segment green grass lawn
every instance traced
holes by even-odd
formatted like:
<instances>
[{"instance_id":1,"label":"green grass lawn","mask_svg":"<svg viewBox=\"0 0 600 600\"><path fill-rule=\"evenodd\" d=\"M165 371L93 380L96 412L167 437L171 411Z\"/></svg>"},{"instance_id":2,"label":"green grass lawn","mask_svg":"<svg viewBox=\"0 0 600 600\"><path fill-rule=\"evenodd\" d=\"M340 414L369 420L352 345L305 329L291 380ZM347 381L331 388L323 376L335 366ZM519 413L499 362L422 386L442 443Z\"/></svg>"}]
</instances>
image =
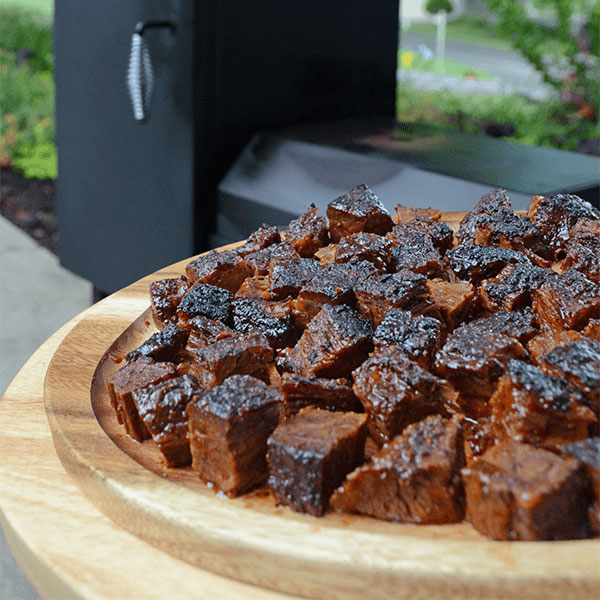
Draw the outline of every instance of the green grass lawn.
<instances>
[{"instance_id":1,"label":"green grass lawn","mask_svg":"<svg viewBox=\"0 0 600 600\"><path fill-rule=\"evenodd\" d=\"M486 71L472 67L468 65L454 61L448 60L443 60L442 65L441 74L454 76L462 78L473 77L482 80L490 80L494 79L493 75ZM407 71L415 71L436 73L436 59L426 60L418 53L399 51L398 56L398 63L401 69Z\"/></svg>"},{"instance_id":2,"label":"green grass lawn","mask_svg":"<svg viewBox=\"0 0 600 600\"><path fill-rule=\"evenodd\" d=\"M30 9L45 15L50 16L53 14L54 4L54 0L2 0L2 6L17 5L23 9ZM0 7L0 14L2 9Z\"/></svg>"},{"instance_id":3,"label":"green grass lawn","mask_svg":"<svg viewBox=\"0 0 600 600\"><path fill-rule=\"evenodd\" d=\"M446 30L447 39L455 40L461 42L509 51L513 49L509 41L499 38L493 26L481 20L467 17L461 17L457 19L448 22ZM425 23L414 23L406 30L411 32L429 36L436 36L436 25Z\"/></svg>"}]
</instances>

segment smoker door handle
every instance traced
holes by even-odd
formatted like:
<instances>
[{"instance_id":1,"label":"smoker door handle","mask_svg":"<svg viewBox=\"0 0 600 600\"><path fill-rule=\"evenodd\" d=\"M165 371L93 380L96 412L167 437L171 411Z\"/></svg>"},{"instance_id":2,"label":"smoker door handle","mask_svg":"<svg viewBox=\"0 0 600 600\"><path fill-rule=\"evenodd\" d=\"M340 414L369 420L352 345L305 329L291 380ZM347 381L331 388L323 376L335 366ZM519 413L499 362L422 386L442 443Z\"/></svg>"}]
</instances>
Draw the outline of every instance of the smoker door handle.
<instances>
[{"instance_id":1,"label":"smoker door handle","mask_svg":"<svg viewBox=\"0 0 600 600\"><path fill-rule=\"evenodd\" d=\"M132 36L126 80L135 120L141 122L146 121L149 116L150 105L154 83L154 76L149 48L143 38L144 33L149 29L160 28L168 28L175 32L175 25L169 21L148 21L138 23Z\"/></svg>"}]
</instances>

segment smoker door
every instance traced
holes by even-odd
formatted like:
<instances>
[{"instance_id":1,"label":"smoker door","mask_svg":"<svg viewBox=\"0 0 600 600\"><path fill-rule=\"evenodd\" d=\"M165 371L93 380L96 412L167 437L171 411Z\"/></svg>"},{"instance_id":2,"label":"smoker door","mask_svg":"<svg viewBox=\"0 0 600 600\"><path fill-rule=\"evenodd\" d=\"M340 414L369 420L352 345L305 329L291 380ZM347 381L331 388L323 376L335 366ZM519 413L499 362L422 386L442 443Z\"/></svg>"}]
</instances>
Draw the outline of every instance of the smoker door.
<instances>
[{"instance_id":1,"label":"smoker door","mask_svg":"<svg viewBox=\"0 0 600 600\"><path fill-rule=\"evenodd\" d=\"M59 167L57 197L60 240L59 253L63 265L93 282L97 288L111 292L156 269L191 255L195 249L194 204L194 122L202 108L194 102L194 63L193 42L195 2L191 0L98 0L90 2L55 0L56 117ZM135 122L126 84L126 76L132 35L138 21L172 20L177 29L152 29L143 34L151 55L154 74L154 91L148 121Z\"/></svg>"}]
</instances>

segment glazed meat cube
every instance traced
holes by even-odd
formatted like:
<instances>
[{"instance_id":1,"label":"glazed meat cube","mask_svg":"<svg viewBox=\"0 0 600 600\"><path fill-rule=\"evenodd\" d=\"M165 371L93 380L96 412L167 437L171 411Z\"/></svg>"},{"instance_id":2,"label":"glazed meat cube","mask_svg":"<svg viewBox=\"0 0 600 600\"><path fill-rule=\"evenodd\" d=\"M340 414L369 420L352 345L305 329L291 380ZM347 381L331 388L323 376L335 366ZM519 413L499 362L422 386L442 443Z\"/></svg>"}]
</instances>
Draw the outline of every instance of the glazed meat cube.
<instances>
[{"instance_id":1,"label":"glazed meat cube","mask_svg":"<svg viewBox=\"0 0 600 600\"><path fill-rule=\"evenodd\" d=\"M456 422L434 415L409 426L397 437L366 463L349 474L342 486L335 491L331 498L331 505L338 510L362 514L386 520L422 524L436 524L460 522L464 514L464 497L460 473L464 460L460 430Z\"/></svg>"},{"instance_id":2,"label":"glazed meat cube","mask_svg":"<svg viewBox=\"0 0 600 600\"><path fill-rule=\"evenodd\" d=\"M281 370L304 375L312 375L331 378L349 377L352 370L363 362L372 348L372 328L369 322L362 318L356 311L345 305L334 306L324 305L320 312L308 325L295 347L283 350L278 359L278 366Z\"/></svg>"},{"instance_id":3,"label":"glazed meat cube","mask_svg":"<svg viewBox=\"0 0 600 600\"><path fill-rule=\"evenodd\" d=\"M267 339L273 348L278 348L292 345L296 343L298 336L290 304L286 309L280 305L274 307L264 302L252 299L237 299L232 304L232 312L233 326L236 331L245 332L260 331Z\"/></svg>"},{"instance_id":4,"label":"glazed meat cube","mask_svg":"<svg viewBox=\"0 0 600 600\"><path fill-rule=\"evenodd\" d=\"M457 237L462 244L473 244L485 246L497 246L509 248L523 252L531 259L545 266L554 256L554 252L547 244L541 231L532 223L528 217L520 217L515 214L505 191L500 188L483 196L475 208L466 215L460 225Z\"/></svg>"},{"instance_id":5,"label":"glazed meat cube","mask_svg":"<svg viewBox=\"0 0 600 600\"><path fill-rule=\"evenodd\" d=\"M451 228L446 224L441 222L441 213L439 210L425 209L416 209L412 207L404 207L397 205L396 210L399 225L409 224L411 229L421 231L427 233L430 237L434 245L442 255L453 246L454 238L454 234ZM388 236L394 232L395 227Z\"/></svg>"},{"instance_id":6,"label":"glazed meat cube","mask_svg":"<svg viewBox=\"0 0 600 600\"><path fill-rule=\"evenodd\" d=\"M600 342L600 319L590 319L587 325L583 331L584 335L589 338L597 342Z\"/></svg>"},{"instance_id":7,"label":"glazed meat cube","mask_svg":"<svg viewBox=\"0 0 600 600\"><path fill-rule=\"evenodd\" d=\"M584 439L588 436L588 426L597 421L592 411L581 403L582 398L577 388L561 377L554 377L545 374L534 366L521 361L511 360L508 364L505 375L500 379L496 390L490 399L492 410L492 429L497 440L509 439L538 446L551 447Z\"/></svg>"},{"instance_id":8,"label":"glazed meat cube","mask_svg":"<svg viewBox=\"0 0 600 600\"><path fill-rule=\"evenodd\" d=\"M154 322L159 329L166 326L170 322L176 320L176 309L184 295L186 294L190 286L185 276L171 279L164 279L152 282L150 286L151 309Z\"/></svg>"},{"instance_id":9,"label":"glazed meat cube","mask_svg":"<svg viewBox=\"0 0 600 600\"><path fill-rule=\"evenodd\" d=\"M269 287L270 289L270 278L267 276L256 276L245 279L235 295L236 298L268 299L270 296Z\"/></svg>"},{"instance_id":10,"label":"glazed meat cube","mask_svg":"<svg viewBox=\"0 0 600 600\"><path fill-rule=\"evenodd\" d=\"M312 203L306 212L296 219L292 220L283 233L286 242L292 245L301 257L312 257L316 251L329 243L329 236L327 224L325 217L317 216L317 209Z\"/></svg>"},{"instance_id":11,"label":"glazed meat cube","mask_svg":"<svg viewBox=\"0 0 600 600\"><path fill-rule=\"evenodd\" d=\"M196 350L205 346L213 342L224 338L233 336L235 331L220 321L201 316L197 316L189 320L188 324L189 328L189 335L186 346L186 353L192 353Z\"/></svg>"},{"instance_id":12,"label":"glazed meat cube","mask_svg":"<svg viewBox=\"0 0 600 600\"><path fill-rule=\"evenodd\" d=\"M492 424L490 419L482 417L477 420L465 417L460 421L464 445L464 452L466 465L469 466L475 462L490 448L496 443L492 430Z\"/></svg>"},{"instance_id":13,"label":"glazed meat cube","mask_svg":"<svg viewBox=\"0 0 600 600\"><path fill-rule=\"evenodd\" d=\"M375 347L387 345L392 345L402 351L423 368L429 369L438 346L441 329L440 321L430 317L414 316L409 312L396 309L391 309L375 331L373 339Z\"/></svg>"},{"instance_id":14,"label":"glazed meat cube","mask_svg":"<svg viewBox=\"0 0 600 600\"><path fill-rule=\"evenodd\" d=\"M347 193L337 198L329 204L326 211L329 222L330 237L333 242L337 242L343 237L360 232L374 233L380 235L384 235L391 230L394 224L390 214L372 191L366 185L362 184L354 188Z\"/></svg>"},{"instance_id":15,"label":"glazed meat cube","mask_svg":"<svg viewBox=\"0 0 600 600\"><path fill-rule=\"evenodd\" d=\"M350 382L345 379L336 379L318 378L313 376L307 377L285 372L282 376L280 390L282 398L281 414L280 419L284 420L294 415L307 406L314 406L321 409L333 411L340 411L363 412L362 405L354 393Z\"/></svg>"},{"instance_id":16,"label":"glazed meat cube","mask_svg":"<svg viewBox=\"0 0 600 600\"><path fill-rule=\"evenodd\" d=\"M379 271L384 272L391 269L393 262L391 251L392 251L392 242L385 237L371 233L361 233L363 232L349 235L341 239L336 248L335 253L335 262L339 263L365 261L371 262Z\"/></svg>"},{"instance_id":17,"label":"glazed meat cube","mask_svg":"<svg viewBox=\"0 0 600 600\"><path fill-rule=\"evenodd\" d=\"M271 265L278 263L284 264L301 257L290 243L277 243L245 256L245 260L252 270L254 276L263 276L270 274Z\"/></svg>"},{"instance_id":18,"label":"glazed meat cube","mask_svg":"<svg viewBox=\"0 0 600 600\"><path fill-rule=\"evenodd\" d=\"M527 344L527 349L535 363L539 366L543 365L545 356L558 347L582 338L582 333L569 330L555 332L546 332L532 338Z\"/></svg>"},{"instance_id":19,"label":"glazed meat cube","mask_svg":"<svg viewBox=\"0 0 600 600\"><path fill-rule=\"evenodd\" d=\"M156 384L176 376L176 367L173 363L165 362L155 362L149 358L141 357L127 363L117 371L108 376L107 385L112 406L116 413L117 418L120 424L124 425L126 432L137 441L141 441L151 436L141 420L132 397L132 393L149 385Z\"/></svg>"},{"instance_id":20,"label":"glazed meat cube","mask_svg":"<svg viewBox=\"0 0 600 600\"><path fill-rule=\"evenodd\" d=\"M561 452L565 455L570 455L576 458L582 463L591 483L595 501L589 509L588 514L590 525L595 535L600 535L600 437L595 437L566 445L561 447Z\"/></svg>"},{"instance_id":21,"label":"glazed meat cube","mask_svg":"<svg viewBox=\"0 0 600 600\"><path fill-rule=\"evenodd\" d=\"M322 268L319 262L308 258L300 258L284 263L276 263L271 266L270 274L271 282L269 290L270 298L274 300L280 300L290 296L296 297L302 288L308 283L319 273Z\"/></svg>"},{"instance_id":22,"label":"glazed meat cube","mask_svg":"<svg viewBox=\"0 0 600 600\"><path fill-rule=\"evenodd\" d=\"M580 330L585 327L590 318L598 318L600 314L600 285L588 279L578 271L570 269L566 273L549 277L538 289L533 289L531 293L533 310L537 313L539 324L550 330L568 329Z\"/></svg>"},{"instance_id":23,"label":"glazed meat cube","mask_svg":"<svg viewBox=\"0 0 600 600\"><path fill-rule=\"evenodd\" d=\"M154 334L139 347L127 354L126 360L130 361L139 357L146 357L158 362L172 362L176 363L182 360L186 343L188 338L188 332L181 329L173 323L169 323L164 329Z\"/></svg>"},{"instance_id":24,"label":"glazed meat cube","mask_svg":"<svg viewBox=\"0 0 600 600\"><path fill-rule=\"evenodd\" d=\"M475 285L479 284L482 280L494 277L509 264L531 264L530 260L521 252L507 248L501 248L494 246L484 246L465 244L457 247L447 253L451 269L461 279L470 281Z\"/></svg>"},{"instance_id":25,"label":"glazed meat cube","mask_svg":"<svg viewBox=\"0 0 600 600\"><path fill-rule=\"evenodd\" d=\"M240 256L246 256L250 254L255 253L282 241L277 227L264 224L262 224L259 229L251 234L243 245L235 249L235 252Z\"/></svg>"},{"instance_id":26,"label":"glazed meat cube","mask_svg":"<svg viewBox=\"0 0 600 600\"><path fill-rule=\"evenodd\" d=\"M549 196L533 196L528 211L528 215L534 225L541 230L551 248L555 249L558 259L562 256L568 244L570 236L570 231L580 218L595 221L600 220L600 212L589 203L574 195L564 194Z\"/></svg>"},{"instance_id":27,"label":"glazed meat cube","mask_svg":"<svg viewBox=\"0 0 600 600\"><path fill-rule=\"evenodd\" d=\"M412 308L424 299L427 294L426 280L424 276L408 271L402 271L397 273L372 276L358 282L355 286L354 291L358 309L361 314L372 322L375 327L379 326L391 308L406 309Z\"/></svg>"},{"instance_id":28,"label":"glazed meat cube","mask_svg":"<svg viewBox=\"0 0 600 600\"><path fill-rule=\"evenodd\" d=\"M193 395L201 391L200 387L192 377L186 375L174 378L134 391L132 396L139 415L147 430L163 455L167 467L182 467L191 464L186 408Z\"/></svg>"},{"instance_id":29,"label":"glazed meat cube","mask_svg":"<svg viewBox=\"0 0 600 600\"><path fill-rule=\"evenodd\" d=\"M383 347L376 350L353 374L354 381L353 390L362 403L369 418L368 423L370 435L381 445L391 440L407 426L433 414L445 413L442 392L442 381L409 359L407 355L393 347Z\"/></svg>"},{"instance_id":30,"label":"glazed meat cube","mask_svg":"<svg viewBox=\"0 0 600 600\"><path fill-rule=\"evenodd\" d=\"M366 434L366 415L347 412L333 412L309 407L279 424L269 439L267 457L269 468L269 485L280 503L290 506L293 510L321 517L327 510L329 498L334 489L342 482L347 474L364 460L364 446Z\"/></svg>"},{"instance_id":31,"label":"glazed meat cube","mask_svg":"<svg viewBox=\"0 0 600 600\"><path fill-rule=\"evenodd\" d=\"M265 482L268 476L266 459L267 441L279 421L279 394L263 382L247 375L234 375L204 395L196 395L187 407L189 438L193 469L197 471L201 479L231 497L244 493Z\"/></svg>"},{"instance_id":32,"label":"glazed meat cube","mask_svg":"<svg viewBox=\"0 0 600 600\"><path fill-rule=\"evenodd\" d=\"M268 341L264 335L258 332L250 332L224 338L192 351L188 348L189 359L180 366L181 373L189 373L195 377L203 389L207 390L222 383L225 379L235 374L246 375L253 375L260 378L267 378L266 372L273 360L273 351Z\"/></svg>"},{"instance_id":33,"label":"glazed meat cube","mask_svg":"<svg viewBox=\"0 0 600 600\"><path fill-rule=\"evenodd\" d=\"M564 377L580 389L584 396L585 401L597 415L600 414L600 343L584 338L556 348L544 357L541 365L542 369L554 375Z\"/></svg>"},{"instance_id":34,"label":"glazed meat cube","mask_svg":"<svg viewBox=\"0 0 600 600\"><path fill-rule=\"evenodd\" d=\"M567 251L563 265L564 271L572 268L582 272L591 280L600 284L600 220L592 221L584 219L580 219L570 232L570 238L567 244Z\"/></svg>"},{"instance_id":35,"label":"glazed meat cube","mask_svg":"<svg viewBox=\"0 0 600 600\"><path fill-rule=\"evenodd\" d=\"M412 224L397 226L388 234L388 238L395 244L391 251L395 271L404 269L430 277L440 276L443 270L440 254L429 234L412 228Z\"/></svg>"},{"instance_id":36,"label":"glazed meat cube","mask_svg":"<svg viewBox=\"0 0 600 600\"><path fill-rule=\"evenodd\" d=\"M235 293L246 278L252 274L252 270L246 261L234 251L224 251L220 252L212 250L206 254L202 255L195 260L189 263L186 267L186 276L192 284L208 284L229 290L230 292Z\"/></svg>"},{"instance_id":37,"label":"glazed meat cube","mask_svg":"<svg viewBox=\"0 0 600 600\"><path fill-rule=\"evenodd\" d=\"M484 280L479 289L479 294L485 308L492 312L499 310L521 310L531 305L531 291L541 286L547 279L553 275L552 271L530 264L522 263L520 264L509 264L495 278Z\"/></svg>"},{"instance_id":38,"label":"glazed meat cube","mask_svg":"<svg viewBox=\"0 0 600 600\"><path fill-rule=\"evenodd\" d=\"M473 287L470 283L461 281L451 282L440 279L427 279L426 286L429 293L427 298L428 302L427 306L422 309L425 313L441 321L444 330L452 330L465 319L474 308L476 299Z\"/></svg>"},{"instance_id":39,"label":"glazed meat cube","mask_svg":"<svg viewBox=\"0 0 600 600\"><path fill-rule=\"evenodd\" d=\"M583 538L589 535L586 512L590 503L588 483L585 479L579 461L572 457L564 458L549 451L513 441L507 441L491 448L476 462L462 471L466 495L466 518L478 531L495 540L558 540Z\"/></svg>"},{"instance_id":40,"label":"glazed meat cube","mask_svg":"<svg viewBox=\"0 0 600 600\"><path fill-rule=\"evenodd\" d=\"M500 333L513 337L523 344L526 344L532 337L538 333L535 316L529 308L522 311L499 311L486 318L473 321L471 326L475 329L483 330L492 334ZM469 328L469 325L464 326Z\"/></svg>"},{"instance_id":41,"label":"glazed meat cube","mask_svg":"<svg viewBox=\"0 0 600 600\"><path fill-rule=\"evenodd\" d=\"M190 329L189 321L195 317L202 316L212 319L226 322L230 319L231 305L233 294L229 291L223 288L205 284L199 284L194 286L185 294L177 308L177 315L180 327L184 329Z\"/></svg>"}]
</instances>

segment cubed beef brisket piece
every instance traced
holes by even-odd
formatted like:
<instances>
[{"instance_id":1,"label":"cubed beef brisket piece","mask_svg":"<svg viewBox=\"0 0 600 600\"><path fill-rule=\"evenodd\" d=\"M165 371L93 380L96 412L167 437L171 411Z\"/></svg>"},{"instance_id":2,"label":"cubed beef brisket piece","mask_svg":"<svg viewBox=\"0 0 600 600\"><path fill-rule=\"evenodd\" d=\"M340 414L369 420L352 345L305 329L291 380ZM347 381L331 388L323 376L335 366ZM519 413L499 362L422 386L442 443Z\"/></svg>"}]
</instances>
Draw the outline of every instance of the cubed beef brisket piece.
<instances>
[{"instance_id":1,"label":"cubed beef brisket piece","mask_svg":"<svg viewBox=\"0 0 600 600\"><path fill-rule=\"evenodd\" d=\"M443 271L440 252L436 247L430 234L412 227L412 223L397 226L386 236L395 244L391 249L393 261L393 270L397 271L404 269L430 277L440 276Z\"/></svg>"},{"instance_id":2,"label":"cubed beef brisket piece","mask_svg":"<svg viewBox=\"0 0 600 600\"><path fill-rule=\"evenodd\" d=\"M505 334L515 338L524 345L539 332L535 316L529 308L522 311L499 311L485 318L472 322L474 328L484 330L492 334L496 333Z\"/></svg>"},{"instance_id":3,"label":"cubed beef brisket piece","mask_svg":"<svg viewBox=\"0 0 600 600\"><path fill-rule=\"evenodd\" d=\"M186 407L193 395L202 391L193 377L185 375L177 377L134 391L132 396L139 415L147 430L163 456L167 467L182 467L191 464Z\"/></svg>"},{"instance_id":4,"label":"cubed beef brisket piece","mask_svg":"<svg viewBox=\"0 0 600 600\"><path fill-rule=\"evenodd\" d=\"M537 314L540 325L550 330L570 329L581 330L586 326L590 318L598 318L600 314L600 284L590 281L583 273L572 269L563 274L555 274L547 279L540 287L531 291L533 309Z\"/></svg>"},{"instance_id":5,"label":"cubed beef brisket piece","mask_svg":"<svg viewBox=\"0 0 600 600\"><path fill-rule=\"evenodd\" d=\"M548 261L554 260L554 251L548 246L540 229L530 221L529 217L520 217L515 214L505 191L501 189L497 189L487 194L483 195L479 203L463 218L456 236L462 244L475 244L485 246L497 246L509 248L523 252L531 259L544 266L549 266Z\"/></svg>"},{"instance_id":6,"label":"cubed beef brisket piece","mask_svg":"<svg viewBox=\"0 0 600 600\"><path fill-rule=\"evenodd\" d=\"M271 281L269 275L265 276L257 276L246 278L236 293L234 298L243 298L266 299L270 299L270 294L269 290Z\"/></svg>"},{"instance_id":7,"label":"cubed beef brisket piece","mask_svg":"<svg viewBox=\"0 0 600 600\"><path fill-rule=\"evenodd\" d=\"M336 247L335 254L335 262L340 263L366 261L371 263L381 272L391 271L394 263L391 252L392 250L392 242L388 239L382 236L372 233L365 233L361 232L348 235L340 240Z\"/></svg>"},{"instance_id":8,"label":"cubed beef brisket piece","mask_svg":"<svg viewBox=\"0 0 600 600\"><path fill-rule=\"evenodd\" d=\"M247 375L234 375L207 393L195 396L187 407L188 424L192 466L198 473L201 479L232 498L266 482L268 475L266 459L267 440L278 423L279 416L280 398L276 390L270 388L263 382Z\"/></svg>"},{"instance_id":9,"label":"cubed beef brisket piece","mask_svg":"<svg viewBox=\"0 0 600 600\"><path fill-rule=\"evenodd\" d=\"M571 230L565 258L563 265L564 271L572 268L582 272L591 280L600 284L600 220L596 221L592 221L581 218Z\"/></svg>"},{"instance_id":10,"label":"cubed beef brisket piece","mask_svg":"<svg viewBox=\"0 0 600 600\"><path fill-rule=\"evenodd\" d=\"M185 294L177 308L178 323L181 328L186 329L190 328L189 321L195 317L200 316L206 317L210 319L219 320L225 323L230 320L231 309L231 305L233 298L233 294L229 291L223 288L206 284L196 284Z\"/></svg>"},{"instance_id":11,"label":"cubed beef brisket piece","mask_svg":"<svg viewBox=\"0 0 600 600\"><path fill-rule=\"evenodd\" d=\"M440 321L444 332L453 330L473 312L478 304L474 288L470 283L461 281L451 282L440 279L429 279L425 282L428 293L425 304L423 304L419 311Z\"/></svg>"},{"instance_id":12,"label":"cubed beef brisket piece","mask_svg":"<svg viewBox=\"0 0 600 600\"><path fill-rule=\"evenodd\" d=\"M373 339L376 348L380 346L394 346L405 353L422 367L427 369L431 367L434 355L438 347L441 329L441 325L438 320L430 317L414 316L409 312L396 309L390 309L384 319L375 331Z\"/></svg>"},{"instance_id":13,"label":"cubed beef brisket piece","mask_svg":"<svg viewBox=\"0 0 600 600\"><path fill-rule=\"evenodd\" d=\"M531 305L531 291L539 287L550 277L555 274L551 271L532 264L520 263L522 264L509 264L494 278L483 281L478 291L484 307L491 312L498 310L521 310Z\"/></svg>"},{"instance_id":14,"label":"cubed beef brisket piece","mask_svg":"<svg viewBox=\"0 0 600 600\"><path fill-rule=\"evenodd\" d=\"M277 227L265 224L262 224L259 228L249 236L244 244L235 249L235 252L240 256L246 256L250 254L255 253L282 241Z\"/></svg>"},{"instance_id":15,"label":"cubed beef brisket piece","mask_svg":"<svg viewBox=\"0 0 600 600\"><path fill-rule=\"evenodd\" d=\"M225 379L235 374L250 375L263 379L268 379L268 370L273 360L273 351L267 339L262 333L257 332L243 333L218 340L210 344L192 351L188 347L188 359L179 366L180 373L189 373L195 377L203 389L207 390L222 383Z\"/></svg>"},{"instance_id":16,"label":"cubed beef brisket piece","mask_svg":"<svg viewBox=\"0 0 600 600\"><path fill-rule=\"evenodd\" d=\"M188 321L189 333L186 346L186 355L215 341L235 335L235 331L220 321L201 316L196 316Z\"/></svg>"},{"instance_id":17,"label":"cubed beef brisket piece","mask_svg":"<svg viewBox=\"0 0 600 600\"><path fill-rule=\"evenodd\" d=\"M404 207L397 205L396 210L399 225L408 224L411 229L421 231L428 234L437 250L443 255L453 246L454 240L454 234L451 228L446 224L441 222L441 210L434 211L431 209L416 209L412 207ZM394 234L394 228L387 237Z\"/></svg>"},{"instance_id":18,"label":"cubed beef brisket piece","mask_svg":"<svg viewBox=\"0 0 600 600\"><path fill-rule=\"evenodd\" d=\"M600 342L600 319L590 319L586 327L584 328L583 333L585 336L597 342Z\"/></svg>"},{"instance_id":19,"label":"cubed beef brisket piece","mask_svg":"<svg viewBox=\"0 0 600 600\"><path fill-rule=\"evenodd\" d=\"M308 258L299 258L283 263L275 263L271 265L270 274L270 286L269 291L270 299L276 300L280 300L289 296L296 297L302 288L308 283L321 271L322 267L318 261Z\"/></svg>"},{"instance_id":20,"label":"cubed beef brisket piece","mask_svg":"<svg viewBox=\"0 0 600 600\"><path fill-rule=\"evenodd\" d=\"M287 310L279 303L275 309L265 302L254 299L239 299L232 302L232 314L233 326L236 331L245 332L260 331L267 339L273 348L287 347L295 344L298 339L298 334L294 320L291 303L287 305Z\"/></svg>"},{"instance_id":21,"label":"cubed beef brisket piece","mask_svg":"<svg viewBox=\"0 0 600 600\"><path fill-rule=\"evenodd\" d=\"M559 445L584 439L588 436L588 427L597 420L592 411L581 403L582 397L577 388L562 377L555 377L545 374L534 366L518 360L511 360L507 366L506 373L500 378L496 390L490 399L492 410L492 429L497 440L512 439L516 441L551 448Z\"/></svg>"},{"instance_id":22,"label":"cubed beef brisket piece","mask_svg":"<svg viewBox=\"0 0 600 600\"><path fill-rule=\"evenodd\" d=\"M361 401L368 416L368 424L370 435L381 445L391 440L409 425L433 414L445 414L443 392L443 381L421 367L401 351L393 347L380 347L357 369L353 372L354 392Z\"/></svg>"},{"instance_id":23,"label":"cubed beef brisket piece","mask_svg":"<svg viewBox=\"0 0 600 600\"><path fill-rule=\"evenodd\" d=\"M283 242L271 245L261 250L252 253L245 256L244 259L251 269L254 277L268 275L273 264L278 263L284 264L301 257L291 244Z\"/></svg>"},{"instance_id":24,"label":"cubed beef brisket piece","mask_svg":"<svg viewBox=\"0 0 600 600\"><path fill-rule=\"evenodd\" d=\"M549 451L513 441L506 441L491 448L476 462L462 471L466 495L466 518L478 531L495 540L558 540L586 538L589 534L587 512L591 499L590 489L578 460L571 457L563 458Z\"/></svg>"},{"instance_id":25,"label":"cubed beef brisket piece","mask_svg":"<svg viewBox=\"0 0 600 600\"><path fill-rule=\"evenodd\" d=\"M229 290L230 292L235 293L246 278L252 274L252 270L246 261L234 251L220 251L212 250L190 262L186 267L186 276L192 284L208 284Z\"/></svg>"},{"instance_id":26,"label":"cubed beef brisket piece","mask_svg":"<svg viewBox=\"0 0 600 600\"><path fill-rule=\"evenodd\" d=\"M176 313L177 307L183 297L189 289L190 285L185 275L180 277L155 281L150 284L150 291L151 309L154 322L159 329L164 327L170 322L176 320Z\"/></svg>"},{"instance_id":27,"label":"cubed beef brisket piece","mask_svg":"<svg viewBox=\"0 0 600 600\"><path fill-rule=\"evenodd\" d=\"M508 248L502 248L494 246L483 246L468 244L458 246L447 253L451 269L461 279L470 281L475 285L479 284L482 280L494 277L509 264L531 264L530 260L521 252Z\"/></svg>"},{"instance_id":28,"label":"cubed beef brisket piece","mask_svg":"<svg viewBox=\"0 0 600 600\"><path fill-rule=\"evenodd\" d=\"M476 420L464 416L460 422L464 443L464 452L466 465L469 466L475 462L490 448L496 443L492 430L492 424L489 418L482 417Z\"/></svg>"},{"instance_id":29,"label":"cubed beef brisket piece","mask_svg":"<svg viewBox=\"0 0 600 600\"><path fill-rule=\"evenodd\" d=\"M543 360L547 354L548 354L558 347L579 339L583 337L580 332L568 330L562 330L554 332L545 332L535 336L527 343L526 347L532 358L534 363L538 366L544 365Z\"/></svg>"},{"instance_id":30,"label":"cubed beef brisket piece","mask_svg":"<svg viewBox=\"0 0 600 600\"><path fill-rule=\"evenodd\" d=\"M352 370L363 362L372 348L372 328L369 322L348 306L342 305L337 306L325 305L308 325L295 347L283 350L278 359L278 367L282 370L299 374L333 378L349 377Z\"/></svg>"},{"instance_id":31,"label":"cubed beef brisket piece","mask_svg":"<svg viewBox=\"0 0 600 600\"><path fill-rule=\"evenodd\" d=\"M600 437L594 437L560 447L561 452L565 455L572 455L582 463L592 486L595 500L588 510L589 523L592 530L595 535L600 535Z\"/></svg>"},{"instance_id":32,"label":"cubed beef brisket piece","mask_svg":"<svg viewBox=\"0 0 600 600\"><path fill-rule=\"evenodd\" d=\"M327 224L327 220L323 217L317 215L317 209L314 204L311 204L308 210L299 217L291 221L283 233L285 241L293 246L300 256L305 258L312 257L316 251L325 246L329 243L329 234Z\"/></svg>"},{"instance_id":33,"label":"cubed beef brisket piece","mask_svg":"<svg viewBox=\"0 0 600 600\"><path fill-rule=\"evenodd\" d=\"M303 409L297 414L279 424L269 439L267 457L269 468L269 485L280 503L287 505L296 511L321 516L326 512L331 493L344 479L347 474L364 460L364 446L366 434L366 415L349 412L333 412L311 407Z\"/></svg>"},{"instance_id":34,"label":"cubed beef brisket piece","mask_svg":"<svg viewBox=\"0 0 600 600\"><path fill-rule=\"evenodd\" d=\"M150 437L148 430L141 420L132 397L132 393L149 385L156 384L176 376L176 366L169 362L154 362L151 358L141 357L129 362L107 377L107 385L112 406L116 413L117 418L120 424L124 425L126 433L136 440L141 441Z\"/></svg>"},{"instance_id":35,"label":"cubed beef brisket piece","mask_svg":"<svg viewBox=\"0 0 600 600\"><path fill-rule=\"evenodd\" d=\"M354 290L358 309L361 314L372 322L375 328L383 321L388 311L393 308L404 309L410 309L424 300L428 293L425 276L409 271L403 271L396 273L370 276L356 283Z\"/></svg>"},{"instance_id":36,"label":"cubed beef brisket piece","mask_svg":"<svg viewBox=\"0 0 600 600\"><path fill-rule=\"evenodd\" d=\"M366 463L349 474L342 486L335 491L331 498L331 505L338 510L358 513L386 520L422 524L441 524L461 521L464 514L464 495L460 473L464 460L460 428L455 421L435 415L409 426L397 437Z\"/></svg>"},{"instance_id":37,"label":"cubed beef brisket piece","mask_svg":"<svg viewBox=\"0 0 600 600\"><path fill-rule=\"evenodd\" d=\"M318 378L314 376L307 377L289 373L282 374L280 390L282 398L281 414L280 419L284 420L294 415L307 406L314 406L325 410L338 411L363 412L362 404L355 395L350 381L346 379L336 379Z\"/></svg>"},{"instance_id":38,"label":"cubed beef brisket piece","mask_svg":"<svg viewBox=\"0 0 600 600\"><path fill-rule=\"evenodd\" d=\"M529 204L528 215L534 225L541 230L549 246L555 250L558 259L562 257L570 239L570 231L579 219L600 220L600 212L589 203L575 195L567 194L546 196L534 196Z\"/></svg>"},{"instance_id":39,"label":"cubed beef brisket piece","mask_svg":"<svg viewBox=\"0 0 600 600\"><path fill-rule=\"evenodd\" d=\"M157 362L180 362L183 358L185 346L187 342L189 333L173 323L169 323L164 329L152 335L139 347L126 355L126 360L130 361L139 357L147 357Z\"/></svg>"},{"instance_id":40,"label":"cubed beef brisket piece","mask_svg":"<svg viewBox=\"0 0 600 600\"><path fill-rule=\"evenodd\" d=\"M327 208L327 216L329 220L329 226L330 236L333 242L337 242L343 237L360 232L374 233L380 235L384 235L391 230L394 224L390 214L374 193L366 185L362 184L332 201Z\"/></svg>"}]
</instances>

